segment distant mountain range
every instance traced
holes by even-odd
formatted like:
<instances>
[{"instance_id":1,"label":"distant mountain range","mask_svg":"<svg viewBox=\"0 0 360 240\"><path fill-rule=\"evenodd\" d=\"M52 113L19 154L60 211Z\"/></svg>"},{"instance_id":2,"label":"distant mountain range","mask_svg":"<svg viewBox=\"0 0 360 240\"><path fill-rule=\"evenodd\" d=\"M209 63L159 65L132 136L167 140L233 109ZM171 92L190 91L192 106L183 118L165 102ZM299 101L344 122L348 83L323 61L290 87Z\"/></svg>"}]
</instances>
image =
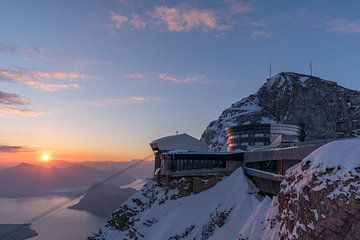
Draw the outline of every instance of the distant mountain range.
<instances>
[{"instance_id":1,"label":"distant mountain range","mask_svg":"<svg viewBox=\"0 0 360 240\"><path fill-rule=\"evenodd\" d=\"M86 189L95 182L101 181L119 170L129 166L130 162L94 162L74 163L61 161L63 162L54 162L47 166L43 166L26 163L22 163L16 166L0 170L0 197L22 197L48 195L54 194L61 195L66 195L71 194L77 191ZM149 176L153 170L153 162L149 161L139 165L117 177L109 183L115 186L120 186L128 184L139 178L144 178Z\"/></svg>"},{"instance_id":2,"label":"distant mountain range","mask_svg":"<svg viewBox=\"0 0 360 240\"><path fill-rule=\"evenodd\" d=\"M267 80L256 93L252 94L233 104L222 112L218 119L210 123L202 135L201 139L208 145L209 150L218 151L226 151L226 136L225 129L234 125L254 123L275 123L294 124L303 127L306 135L306 140L327 139L332 139L360 135L360 91L348 89L339 85L335 82L325 80L315 76L311 76L303 74L290 72L282 72Z\"/></svg>"}]
</instances>

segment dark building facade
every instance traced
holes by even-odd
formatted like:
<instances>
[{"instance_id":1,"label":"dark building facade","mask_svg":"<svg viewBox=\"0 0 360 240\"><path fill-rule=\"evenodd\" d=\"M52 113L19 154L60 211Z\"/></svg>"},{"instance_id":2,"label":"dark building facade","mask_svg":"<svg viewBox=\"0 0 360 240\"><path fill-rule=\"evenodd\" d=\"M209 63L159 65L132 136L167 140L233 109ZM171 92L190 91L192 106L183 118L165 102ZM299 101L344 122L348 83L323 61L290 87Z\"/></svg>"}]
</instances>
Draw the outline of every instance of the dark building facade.
<instances>
[{"instance_id":1,"label":"dark building facade","mask_svg":"<svg viewBox=\"0 0 360 240\"><path fill-rule=\"evenodd\" d=\"M242 150L246 151L251 150L262 148L276 142L281 143L297 143L301 141L301 137L302 131L301 127L295 125L281 124L247 124L245 125L240 125L231 127L226 129L227 143L227 151Z\"/></svg>"},{"instance_id":2,"label":"dark building facade","mask_svg":"<svg viewBox=\"0 0 360 240\"><path fill-rule=\"evenodd\" d=\"M207 147L205 143L189 135L184 133L185 134L180 134L172 135L160 138L155 140L150 143L151 148L154 153L155 159L155 168L154 170L161 168L161 155L168 152L176 150L190 151L194 151L199 152L207 151Z\"/></svg>"}]
</instances>

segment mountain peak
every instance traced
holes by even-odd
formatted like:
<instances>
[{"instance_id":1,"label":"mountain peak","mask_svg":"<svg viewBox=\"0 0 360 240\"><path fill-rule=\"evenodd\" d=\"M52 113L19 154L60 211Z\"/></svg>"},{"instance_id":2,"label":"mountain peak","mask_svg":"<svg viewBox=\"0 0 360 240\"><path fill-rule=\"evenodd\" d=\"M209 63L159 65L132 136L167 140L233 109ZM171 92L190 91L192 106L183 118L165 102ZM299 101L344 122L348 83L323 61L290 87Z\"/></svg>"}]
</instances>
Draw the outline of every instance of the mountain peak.
<instances>
[{"instance_id":1,"label":"mountain peak","mask_svg":"<svg viewBox=\"0 0 360 240\"><path fill-rule=\"evenodd\" d=\"M321 77L306 74L294 72L281 72L267 79L263 86L269 89L273 88L274 86L278 87L287 86L297 85L303 87L305 87L310 86L309 82L315 83L328 84L333 85L337 85L337 83L333 81L330 81L319 78Z\"/></svg>"},{"instance_id":2,"label":"mountain peak","mask_svg":"<svg viewBox=\"0 0 360 240\"><path fill-rule=\"evenodd\" d=\"M202 136L202 140L208 144L209 150L218 151L226 151L226 133L225 129L231 126L252 123L278 123L291 124L303 126L306 136L306 140L312 140L341 138L354 136L360 134L360 98L360 91L348 89L339 85L335 82L322 79L316 76L311 76L306 74L291 72L281 72L268 79L260 89L255 93L233 104L228 108L224 110L218 119L210 123Z\"/></svg>"}]
</instances>

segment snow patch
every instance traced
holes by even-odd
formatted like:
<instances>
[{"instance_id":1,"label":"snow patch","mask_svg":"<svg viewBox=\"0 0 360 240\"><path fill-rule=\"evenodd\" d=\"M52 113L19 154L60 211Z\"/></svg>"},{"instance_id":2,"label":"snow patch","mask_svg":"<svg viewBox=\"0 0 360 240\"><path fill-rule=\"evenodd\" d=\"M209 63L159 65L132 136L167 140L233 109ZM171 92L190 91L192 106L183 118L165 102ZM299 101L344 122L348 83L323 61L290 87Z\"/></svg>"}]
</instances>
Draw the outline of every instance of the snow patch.
<instances>
[{"instance_id":1,"label":"snow patch","mask_svg":"<svg viewBox=\"0 0 360 240\"><path fill-rule=\"evenodd\" d=\"M125 188L132 188L136 190L140 190L146 183L148 181L144 179L136 179L136 180L126 185L121 186L120 188L124 189Z\"/></svg>"}]
</instances>

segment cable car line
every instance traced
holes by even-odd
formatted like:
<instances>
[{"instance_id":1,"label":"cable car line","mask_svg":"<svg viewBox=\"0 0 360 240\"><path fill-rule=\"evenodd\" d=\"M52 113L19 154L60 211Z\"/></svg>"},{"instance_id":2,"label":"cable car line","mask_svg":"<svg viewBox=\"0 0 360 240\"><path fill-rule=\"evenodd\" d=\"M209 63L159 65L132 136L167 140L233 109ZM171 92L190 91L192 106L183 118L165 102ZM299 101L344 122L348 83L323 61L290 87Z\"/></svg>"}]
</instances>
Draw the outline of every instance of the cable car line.
<instances>
[{"instance_id":1,"label":"cable car line","mask_svg":"<svg viewBox=\"0 0 360 240\"><path fill-rule=\"evenodd\" d=\"M64 201L45 211L25 222L19 226L11 229L1 235L0 236L0 240L12 240L11 236L13 236L18 230L22 228L22 225L32 224L33 223L63 207L64 206L69 204L75 201L80 197L95 190L97 188L105 183L106 183L134 167L142 163L146 160L150 159L153 155L152 154L148 156L146 156L143 160L139 160L127 167L123 169L122 169L90 187L86 190L79 193Z\"/></svg>"}]
</instances>

